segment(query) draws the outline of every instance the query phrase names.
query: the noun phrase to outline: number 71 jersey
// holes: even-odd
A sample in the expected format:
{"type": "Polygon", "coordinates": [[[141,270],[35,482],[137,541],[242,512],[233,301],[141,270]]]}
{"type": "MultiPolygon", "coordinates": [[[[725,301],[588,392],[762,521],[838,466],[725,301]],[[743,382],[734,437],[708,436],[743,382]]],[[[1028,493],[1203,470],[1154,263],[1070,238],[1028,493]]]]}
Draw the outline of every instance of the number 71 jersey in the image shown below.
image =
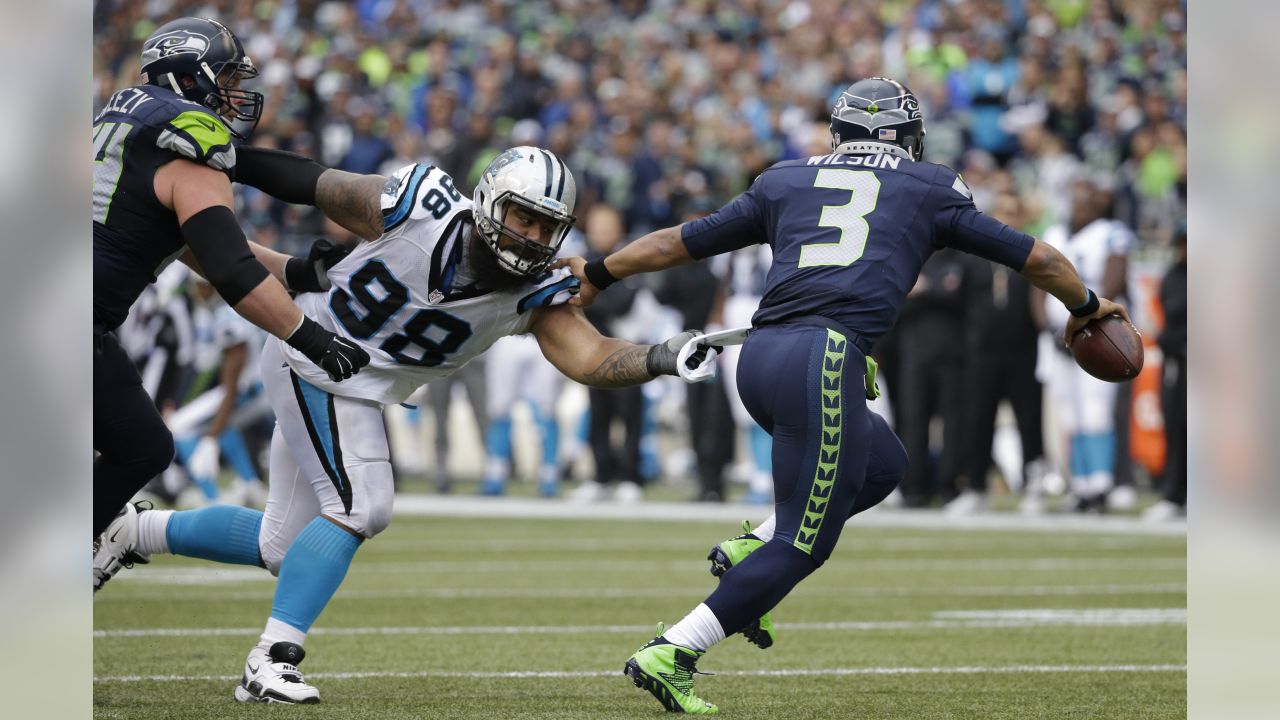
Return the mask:
{"type": "Polygon", "coordinates": [[[330,292],[301,294],[296,301],[303,312],[334,332],[362,346],[370,354],[371,362],[354,377],[334,383],[326,373],[284,342],[280,345],[292,370],[308,382],[333,394],[389,404],[403,402],[417,387],[450,374],[487,350],[499,338],[528,331],[534,309],[565,303],[577,290],[578,282],[564,269],[496,290],[482,290],[456,281],[459,261],[474,231],[470,200],[457,191],[450,176],[431,164],[421,163],[402,168],[389,178],[381,197],[385,231],[378,240],[361,242],[346,258],[329,270],[330,292]]]}

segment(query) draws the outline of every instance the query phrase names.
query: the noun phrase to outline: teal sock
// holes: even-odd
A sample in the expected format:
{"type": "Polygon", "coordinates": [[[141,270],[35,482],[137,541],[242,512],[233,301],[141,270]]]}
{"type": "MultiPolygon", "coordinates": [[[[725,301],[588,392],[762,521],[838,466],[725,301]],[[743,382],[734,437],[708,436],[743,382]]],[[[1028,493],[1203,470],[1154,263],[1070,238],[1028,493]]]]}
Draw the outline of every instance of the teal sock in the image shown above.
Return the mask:
{"type": "Polygon", "coordinates": [[[232,564],[251,565],[261,565],[258,537],[263,515],[261,511],[231,505],[215,505],[205,508],[174,513],[168,521],[165,532],[170,551],[175,554],[232,564]]]}
{"type": "Polygon", "coordinates": [[[282,561],[272,608],[271,616],[305,633],[309,630],[342,582],[361,540],[325,517],[316,517],[300,533],[289,548],[282,561]]]}

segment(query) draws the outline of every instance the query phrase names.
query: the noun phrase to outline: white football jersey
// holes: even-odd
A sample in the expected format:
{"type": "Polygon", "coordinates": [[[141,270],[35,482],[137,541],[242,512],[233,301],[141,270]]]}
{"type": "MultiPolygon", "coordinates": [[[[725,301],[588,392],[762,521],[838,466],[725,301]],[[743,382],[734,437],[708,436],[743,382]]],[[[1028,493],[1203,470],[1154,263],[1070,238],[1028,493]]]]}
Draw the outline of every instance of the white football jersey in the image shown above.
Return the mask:
{"type": "MultiPolygon", "coordinates": [[[[1133,234],[1122,222],[1108,219],[1098,219],[1071,235],[1065,225],[1055,225],[1045,230],[1042,240],[1061,252],[1076,268],[1086,286],[1098,291],[1102,285],[1108,258],[1115,255],[1127,256],[1133,243],[1133,234]]],[[[1050,327],[1059,330],[1065,329],[1070,314],[1063,303],[1046,294],[1045,302],[1046,316],[1050,327]]]]}
{"type": "Polygon", "coordinates": [[[358,343],[372,357],[369,364],[352,377],[337,383],[300,353],[279,340],[288,365],[304,380],[332,394],[390,404],[402,402],[421,385],[448,375],[488,349],[499,338],[528,331],[533,309],[566,303],[579,284],[565,268],[501,290],[483,292],[454,282],[459,259],[473,231],[471,201],[456,189],[450,176],[431,164],[421,163],[403,168],[389,178],[381,197],[385,231],[378,240],[361,242],[350,255],[327,272],[333,288],[327,293],[301,294],[296,301],[302,311],[328,329],[358,343]]]}

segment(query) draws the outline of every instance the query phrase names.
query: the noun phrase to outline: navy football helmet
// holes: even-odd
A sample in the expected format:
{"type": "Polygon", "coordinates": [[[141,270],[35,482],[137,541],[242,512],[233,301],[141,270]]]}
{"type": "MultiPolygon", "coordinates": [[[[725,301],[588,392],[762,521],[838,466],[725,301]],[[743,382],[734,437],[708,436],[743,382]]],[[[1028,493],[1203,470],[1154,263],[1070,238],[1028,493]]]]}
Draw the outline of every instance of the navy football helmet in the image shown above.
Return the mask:
{"type": "Polygon", "coordinates": [[[225,120],[232,134],[243,140],[256,128],[263,109],[263,94],[234,87],[236,82],[256,77],[258,72],[239,39],[225,26],[211,19],[188,17],[165,24],[152,33],[143,44],[141,68],[144,82],[168,88],[188,99],[212,110],[225,120]],[[250,123],[243,135],[230,125],[234,120],[250,123]]]}
{"type": "MultiPolygon", "coordinates": [[[[853,152],[861,151],[864,144],[894,145],[904,150],[910,159],[920,160],[923,153],[925,127],[918,99],[905,85],[888,78],[875,77],[856,82],[847,88],[836,102],[831,117],[832,150],[836,151],[853,152]]],[[[864,151],[870,152],[884,149],[873,145],[864,151]]]]}

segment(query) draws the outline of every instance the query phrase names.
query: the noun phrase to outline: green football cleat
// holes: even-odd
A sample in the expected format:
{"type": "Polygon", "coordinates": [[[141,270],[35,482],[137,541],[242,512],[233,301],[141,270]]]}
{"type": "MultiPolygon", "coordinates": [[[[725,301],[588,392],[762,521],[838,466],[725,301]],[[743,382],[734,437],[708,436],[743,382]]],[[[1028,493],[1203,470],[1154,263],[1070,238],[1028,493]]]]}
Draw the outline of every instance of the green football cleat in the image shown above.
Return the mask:
{"type": "MultiPolygon", "coordinates": [[[[713,547],[707,557],[711,562],[710,570],[713,576],[720,577],[732,567],[764,544],[762,540],[751,533],[751,526],[749,521],[744,520],[742,524],[743,534],[723,542],[713,547]]],[[[748,641],[763,649],[769,648],[774,642],[776,637],[770,614],[766,613],[754,623],[740,631],[748,641]]]]}
{"type": "Polygon", "coordinates": [[[637,687],[647,690],[670,712],[694,714],[718,714],[718,707],[693,694],[693,675],[697,672],[695,662],[705,653],[669,643],[663,636],[664,626],[660,622],[657,627],[656,637],[637,651],[625,664],[623,674],[631,678],[637,687]]]}

